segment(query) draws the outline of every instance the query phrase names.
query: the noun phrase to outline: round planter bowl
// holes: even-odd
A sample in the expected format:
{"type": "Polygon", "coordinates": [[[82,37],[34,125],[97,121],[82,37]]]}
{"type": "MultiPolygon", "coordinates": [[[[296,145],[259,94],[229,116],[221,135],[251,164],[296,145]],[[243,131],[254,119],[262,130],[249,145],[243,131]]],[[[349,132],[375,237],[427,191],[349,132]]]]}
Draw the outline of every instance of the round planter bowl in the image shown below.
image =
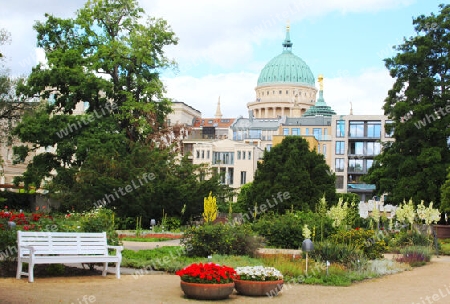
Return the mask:
{"type": "Polygon", "coordinates": [[[235,280],[235,288],[238,292],[240,294],[248,296],[276,296],[281,290],[283,286],[283,280],[271,281],[259,281],[239,280],[235,280]]]}
{"type": "Polygon", "coordinates": [[[216,300],[225,299],[229,297],[233,293],[234,287],[234,283],[218,284],[212,284],[190,283],[182,281],[180,283],[181,288],[186,296],[189,298],[203,300],[216,300]]]}
{"type": "Polygon", "coordinates": [[[433,225],[433,229],[435,230],[437,238],[442,239],[450,238],[450,225],[433,225]]]}

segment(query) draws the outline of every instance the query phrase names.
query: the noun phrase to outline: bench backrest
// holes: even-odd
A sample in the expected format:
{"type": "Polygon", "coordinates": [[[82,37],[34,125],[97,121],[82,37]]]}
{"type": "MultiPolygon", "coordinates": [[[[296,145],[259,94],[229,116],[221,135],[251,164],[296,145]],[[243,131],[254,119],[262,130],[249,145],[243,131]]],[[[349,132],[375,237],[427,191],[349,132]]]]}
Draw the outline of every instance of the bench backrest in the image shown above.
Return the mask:
{"type": "Polygon", "coordinates": [[[60,232],[41,232],[19,231],[17,233],[17,241],[19,248],[19,252],[20,256],[27,255],[29,254],[29,250],[20,249],[20,246],[32,246],[36,249],[35,254],[50,254],[69,255],[74,254],[78,255],[83,254],[106,255],[108,254],[106,232],[96,233],[60,232]]]}

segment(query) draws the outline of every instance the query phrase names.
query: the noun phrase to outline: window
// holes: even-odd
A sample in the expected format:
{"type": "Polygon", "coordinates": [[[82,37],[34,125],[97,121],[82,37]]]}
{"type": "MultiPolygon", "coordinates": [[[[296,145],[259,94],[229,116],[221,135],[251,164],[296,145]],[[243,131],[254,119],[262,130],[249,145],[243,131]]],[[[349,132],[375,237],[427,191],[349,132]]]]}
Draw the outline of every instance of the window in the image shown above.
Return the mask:
{"type": "Polygon", "coordinates": [[[318,144],[317,149],[317,153],[320,154],[321,153],[321,149],[319,148],[321,148],[320,145],[321,144],[318,144]]]}
{"type": "Polygon", "coordinates": [[[344,183],[344,177],[342,176],[336,176],[336,188],[339,189],[343,189],[344,183]]]}
{"type": "Polygon", "coordinates": [[[323,144],[322,152],[325,156],[326,154],[326,144],[323,144]]]}
{"type": "Polygon", "coordinates": [[[344,158],[336,158],[335,161],[335,172],[344,172],[344,158]]]}
{"type": "Polygon", "coordinates": [[[287,89],[286,92],[287,96],[289,93],[289,91],[287,89]]]}
{"type": "Polygon", "coordinates": [[[219,164],[217,165],[226,164],[234,164],[234,153],[232,152],[213,152],[213,164],[219,164]]]}
{"type": "Polygon", "coordinates": [[[282,93],[282,91],[280,89],[279,92],[280,96],[282,93]]]}
{"type": "Polygon", "coordinates": [[[313,128],[313,133],[314,137],[318,140],[321,140],[322,138],[322,129],[320,128],[313,128]]]}
{"type": "Polygon", "coordinates": [[[249,138],[254,139],[260,139],[261,137],[262,130],[260,129],[257,129],[253,130],[249,130],[249,138]]]}
{"type": "Polygon", "coordinates": [[[242,185],[246,183],[246,171],[241,171],[240,174],[240,184],[242,185]]]}
{"type": "Polygon", "coordinates": [[[269,153],[271,150],[272,146],[273,145],[269,144],[265,147],[265,151],[266,149],[269,153]]]}
{"type": "Polygon", "coordinates": [[[292,131],[292,135],[300,135],[300,129],[298,128],[293,128],[292,131]]]}
{"type": "Polygon", "coordinates": [[[196,157],[197,159],[200,158],[200,151],[198,150],[196,150],[196,157]]]}
{"type": "Polygon", "coordinates": [[[306,128],[305,131],[305,135],[309,135],[309,128],[306,128]]]}
{"type": "Polygon", "coordinates": [[[337,120],[336,123],[336,137],[345,137],[345,121],[343,120],[337,120]]]}
{"type": "Polygon", "coordinates": [[[361,159],[349,159],[349,166],[348,171],[355,172],[363,172],[363,160],[361,159]]]}
{"type": "Polygon", "coordinates": [[[237,151],[237,160],[240,160],[241,158],[241,151],[237,151]]]}
{"type": "Polygon", "coordinates": [[[284,128],[283,131],[283,135],[289,135],[289,128],[284,128]]]}
{"type": "Polygon", "coordinates": [[[364,122],[360,121],[351,121],[350,124],[350,135],[348,136],[353,137],[364,137],[364,122]]]}
{"type": "Polygon", "coordinates": [[[380,154],[380,143],[378,142],[368,142],[367,141],[366,146],[367,144],[366,155],[375,155],[373,156],[380,154]]]}
{"type": "Polygon", "coordinates": [[[381,123],[379,122],[368,122],[367,125],[367,137],[374,138],[380,138],[381,136],[381,123]]]}
{"type": "Polygon", "coordinates": [[[246,156],[246,151],[242,151],[242,159],[245,160],[246,156]]]}
{"type": "Polygon", "coordinates": [[[202,150],[201,153],[201,158],[204,159],[205,153],[204,152],[206,151],[202,150]]]}
{"type": "Polygon", "coordinates": [[[343,141],[336,141],[335,146],[335,154],[337,155],[341,155],[345,154],[345,142],[343,141]]]}
{"type": "Polygon", "coordinates": [[[366,169],[368,170],[372,167],[373,163],[373,160],[372,159],[368,159],[367,161],[366,159],[366,169]]]}
{"type": "Polygon", "coordinates": [[[248,154],[248,160],[251,160],[251,151],[249,151],[248,154]]]}
{"type": "Polygon", "coordinates": [[[210,159],[210,150],[207,150],[207,159],[210,159]]]}
{"type": "Polygon", "coordinates": [[[350,145],[350,153],[348,154],[364,155],[364,143],[362,142],[351,142],[350,145]]]}

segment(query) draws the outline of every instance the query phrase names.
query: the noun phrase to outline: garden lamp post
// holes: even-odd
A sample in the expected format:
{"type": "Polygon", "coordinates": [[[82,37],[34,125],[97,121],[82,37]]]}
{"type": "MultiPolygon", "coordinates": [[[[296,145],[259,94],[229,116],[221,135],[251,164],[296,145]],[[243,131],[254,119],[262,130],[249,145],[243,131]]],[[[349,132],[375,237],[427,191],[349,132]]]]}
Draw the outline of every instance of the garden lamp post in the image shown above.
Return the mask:
{"type": "Polygon", "coordinates": [[[312,241],[309,239],[305,239],[302,243],[302,251],[306,253],[306,275],[308,272],[308,254],[309,252],[314,250],[314,246],[312,241]]]}

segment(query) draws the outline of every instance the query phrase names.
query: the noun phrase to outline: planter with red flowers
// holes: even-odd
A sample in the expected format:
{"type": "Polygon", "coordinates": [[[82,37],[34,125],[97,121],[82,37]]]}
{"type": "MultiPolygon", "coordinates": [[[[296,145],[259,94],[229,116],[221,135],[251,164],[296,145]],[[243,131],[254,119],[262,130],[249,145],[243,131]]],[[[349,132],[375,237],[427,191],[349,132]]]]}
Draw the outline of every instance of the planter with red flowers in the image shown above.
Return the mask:
{"type": "Polygon", "coordinates": [[[201,300],[215,300],[226,299],[231,295],[234,289],[234,279],[238,278],[236,271],[232,268],[227,266],[210,263],[202,264],[204,263],[194,263],[176,272],[176,274],[180,276],[181,280],[180,285],[186,297],[201,300]]]}

